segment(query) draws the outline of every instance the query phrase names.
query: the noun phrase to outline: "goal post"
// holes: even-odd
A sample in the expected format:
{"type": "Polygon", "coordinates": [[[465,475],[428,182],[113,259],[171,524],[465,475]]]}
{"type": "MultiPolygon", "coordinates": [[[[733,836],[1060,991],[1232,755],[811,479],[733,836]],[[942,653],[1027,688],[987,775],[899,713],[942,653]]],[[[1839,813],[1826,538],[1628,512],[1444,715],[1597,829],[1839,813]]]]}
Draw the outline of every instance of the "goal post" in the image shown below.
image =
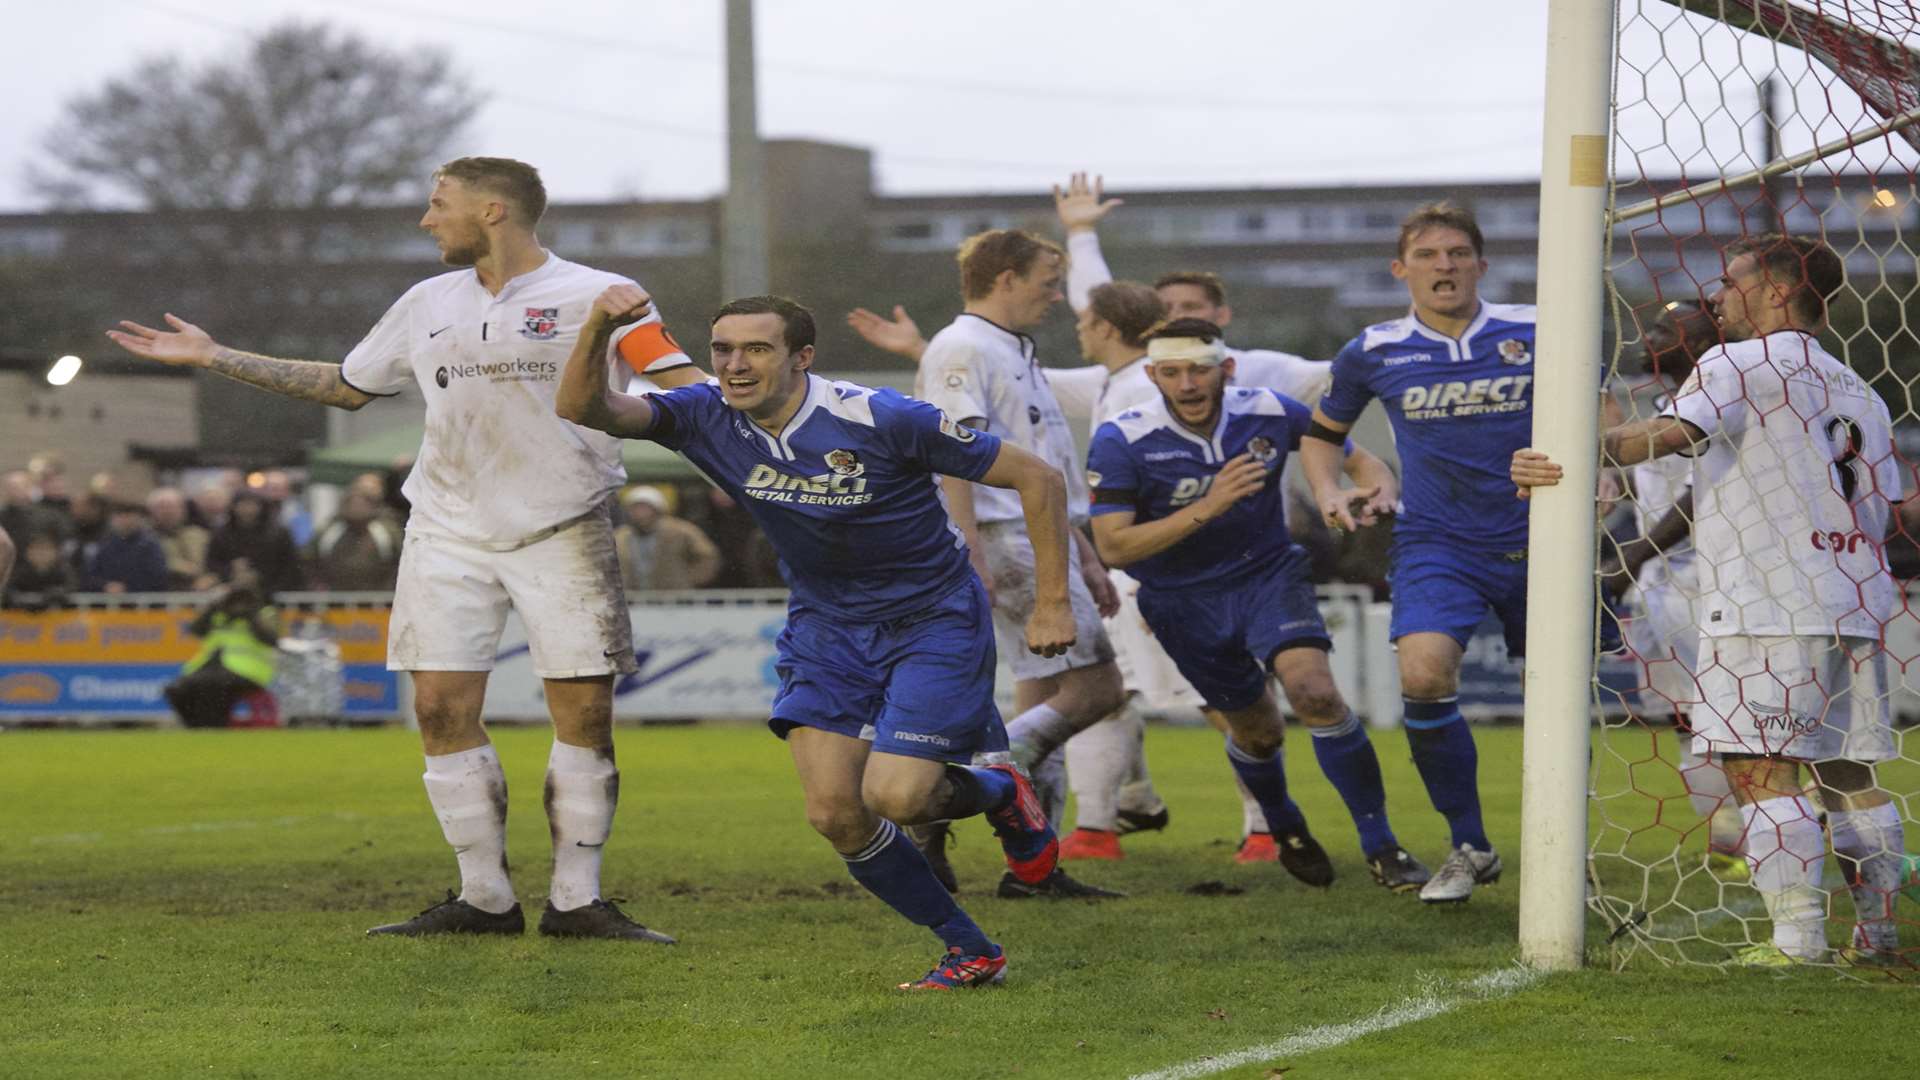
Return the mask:
{"type": "Polygon", "coordinates": [[[1579,967],[1584,949],[1588,766],[1592,693],[1598,398],[1602,365],[1603,275],[1610,151],[1613,4],[1607,0],[1552,0],[1549,9],[1544,142],[1541,178],[1533,444],[1566,469],[1561,485],[1536,492],[1531,504],[1527,591],[1519,938],[1521,959],[1531,966],[1551,970],[1579,967]]]}

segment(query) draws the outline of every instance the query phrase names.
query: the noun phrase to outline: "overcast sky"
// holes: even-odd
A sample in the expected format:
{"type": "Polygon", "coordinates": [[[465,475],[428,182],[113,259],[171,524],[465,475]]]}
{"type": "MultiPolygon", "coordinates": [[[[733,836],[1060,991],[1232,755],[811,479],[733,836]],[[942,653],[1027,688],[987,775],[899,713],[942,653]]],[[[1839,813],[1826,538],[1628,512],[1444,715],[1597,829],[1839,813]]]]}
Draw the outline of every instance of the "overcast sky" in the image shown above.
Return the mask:
{"type": "MultiPolygon", "coordinates": [[[[888,193],[1041,190],[1076,167],[1104,172],[1115,189],[1527,178],[1539,174],[1546,4],[1540,0],[1365,0],[1337,5],[1308,0],[969,0],[964,4],[883,0],[758,0],[761,129],[766,136],[823,138],[873,147],[880,188],[888,193]]],[[[491,97],[458,153],[496,153],[536,162],[557,200],[710,196],[724,185],[721,0],[467,0],[437,8],[427,0],[21,0],[8,12],[9,56],[0,69],[0,98],[9,104],[0,132],[0,210],[35,206],[20,174],[63,102],[156,53],[197,60],[235,51],[250,36],[287,17],[323,17],[397,49],[442,47],[491,97]]],[[[1806,71],[1796,56],[1775,57],[1763,43],[1741,54],[1719,47],[1719,71],[1697,71],[1726,89],[1726,109],[1678,123],[1673,141],[1704,140],[1717,162],[1738,156],[1740,124],[1756,97],[1740,66],[1806,71]]],[[[1692,43],[1698,31],[1661,0],[1624,0],[1641,57],[1675,52],[1654,35],[1692,43]]]]}

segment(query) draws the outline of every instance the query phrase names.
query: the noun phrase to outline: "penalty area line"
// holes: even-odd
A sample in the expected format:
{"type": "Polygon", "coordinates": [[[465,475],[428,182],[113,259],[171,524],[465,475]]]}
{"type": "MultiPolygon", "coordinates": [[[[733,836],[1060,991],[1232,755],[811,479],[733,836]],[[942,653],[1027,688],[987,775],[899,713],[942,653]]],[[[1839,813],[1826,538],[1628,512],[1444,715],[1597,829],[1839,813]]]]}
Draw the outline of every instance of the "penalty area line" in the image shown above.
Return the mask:
{"type": "Polygon", "coordinates": [[[1546,973],[1518,966],[1494,970],[1450,988],[1438,979],[1419,993],[1382,1008],[1368,1017],[1347,1023],[1314,1027],[1266,1044],[1224,1054],[1208,1056],[1152,1072],[1135,1074],[1127,1080],[1190,1080],[1249,1065],[1331,1049],[1365,1037],[1449,1013],[1462,1005],[1502,998],[1527,988],[1544,978],[1546,973]]]}

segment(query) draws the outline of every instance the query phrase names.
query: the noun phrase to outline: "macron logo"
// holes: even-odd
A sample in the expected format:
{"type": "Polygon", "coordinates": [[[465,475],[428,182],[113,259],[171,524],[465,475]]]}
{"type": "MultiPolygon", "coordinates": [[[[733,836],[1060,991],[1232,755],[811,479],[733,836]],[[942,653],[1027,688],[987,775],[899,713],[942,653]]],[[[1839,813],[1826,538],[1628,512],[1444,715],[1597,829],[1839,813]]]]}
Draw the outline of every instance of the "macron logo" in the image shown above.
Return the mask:
{"type": "Polygon", "coordinates": [[[892,736],[895,740],[924,744],[930,744],[942,747],[947,747],[951,745],[950,740],[942,736],[930,734],[903,732],[894,732],[892,736]]]}

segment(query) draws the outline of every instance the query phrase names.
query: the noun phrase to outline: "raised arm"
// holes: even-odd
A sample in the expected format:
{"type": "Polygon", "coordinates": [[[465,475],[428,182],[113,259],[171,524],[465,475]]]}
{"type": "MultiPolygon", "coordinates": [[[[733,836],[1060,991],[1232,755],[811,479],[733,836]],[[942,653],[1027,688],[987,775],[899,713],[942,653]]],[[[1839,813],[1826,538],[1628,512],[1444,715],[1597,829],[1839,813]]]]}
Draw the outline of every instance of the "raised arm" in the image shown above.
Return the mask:
{"type": "Polygon", "coordinates": [[[1071,306],[1078,313],[1088,309],[1092,289],[1112,280],[1112,275],[1104,260],[1097,232],[1098,223],[1110,212],[1124,203],[1121,199],[1103,199],[1103,178],[1096,175],[1089,181],[1087,172],[1072,173],[1066,190],[1055,184],[1053,191],[1057,214],[1066,233],[1069,258],[1067,295],[1071,306]]]}
{"type": "Polygon", "coordinates": [[[894,305],[892,318],[888,319],[864,308],[856,308],[847,315],[848,326],[874,347],[912,362],[918,362],[926,349],[927,343],[916,323],[901,305],[894,305]]]}
{"type": "Polygon", "coordinates": [[[618,327],[640,320],[652,311],[650,297],[636,285],[620,284],[610,286],[596,298],[566,364],[556,393],[555,412],[565,420],[624,438],[640,438],[652,429],[655,411],[644,395],[631,395],[611,390],[608,354],[613,333],[618,327]]]}
{"type": "Polygon", "coordinates": [[[1076,631],[1069,596],[1069,532],[1066,482],[1061,473],[1037,457],[1003,441],[989,470],[977,482],[1018,492],[1035,558],[1035,606],[1026,627],[1028,649],[1037,654],[1050,657],[1062,654],[1075,643],[1076,631]]]}
{"type": "Polygon", "coordinates": [[[1095,543],[1101,556],[1110,566],[1122,568],[1162,552],[1176,545],[1225,512],[1243,498],[1260,491],[1268,480],[1267,468],[1247,454],[1242,454],[1227,462],[1216,475],[1206,495],[1165,517],[1143,523],[1136,523],[1136,513],[1120,510],[1096,514],[1092,521],[1095,543]]]}
{"type": "Polygon", "coordinates": [[[111,341],[137,356],[169,365],[207,368],[232,379],[285,396],[349,410],[357,410],[377,397],[345,383],[338,363],[277,358],[239,351],[218,343],[204,330],[169,313],[163,316],[172,330],[167,332],[128,321],[119,322],[120,329],[106,332],[111,341]]]}

